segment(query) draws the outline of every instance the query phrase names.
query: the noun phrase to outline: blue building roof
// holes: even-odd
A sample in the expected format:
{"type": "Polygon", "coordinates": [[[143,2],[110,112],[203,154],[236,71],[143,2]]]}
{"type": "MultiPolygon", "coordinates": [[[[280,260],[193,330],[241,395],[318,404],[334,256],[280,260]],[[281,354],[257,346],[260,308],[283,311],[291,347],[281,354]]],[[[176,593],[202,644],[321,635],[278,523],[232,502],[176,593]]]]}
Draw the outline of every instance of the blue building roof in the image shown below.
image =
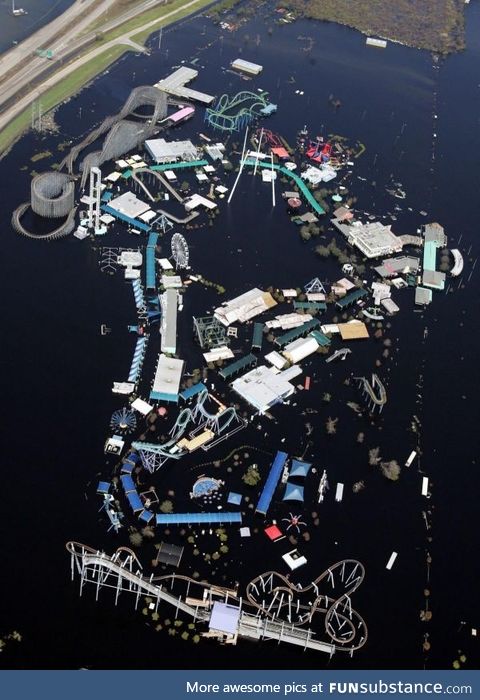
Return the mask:
{"type": "Polygon", "coordinates": [[[199,382],[186,389],[180,393],[180,397],[184,400],[186,400],[200,393],[207,388],[202,382],[199,382]]]}
{"type": "Polygon", "coordinates": [[[280,451],[278,451],[276,455],[257,505],[256,512],[266,515],[279,480],[281,476],[285,463],[288,457],[287,453],[280,451]]]}
{"type": "Polygon", "coordinates": [[[139,516],[139,520],[148,524],[154,517],[154,515],[151,511],[147,510],[143,510],[141,514],[139,516]]]}
{"type": "Polygon", "coordinates": [[[127,498],[132,509],[134,513],[136,513],[143,510],[143,504],[136,490],[131,492],[127,493],[127,498]]]}
{"type": "Polygon", "coordinates": [[[169,402],[178,403],[179,394],[171,394],[162,392],[152,391],[150,393],[150,399],[157,401],[162,401],[169,402]]]}
{"type": "Polygon", "coordinates": [[[179,524],[195,524],[204,523],[208,524],[215,523],[242,523],[242,514],[238,512],[215,512],[213,513],[181,513],[159,514],[156,515],[156,525],[179,524]]]}
{"type": "Polygon", "coordinates": [[[304,488],[301,486],[287,482],[285,492],[283,499],[284,501],[293,500],[304,502],[304,488]]]}
{"type": "Polygon", "coordinates": [[[292,477],[306,477],[312,465],[311,463],[307,463],[303,461],[294,459],[293,458],[289,476],[292,477]]]}
{"type": "Polygon", "coordinates": [[[227,501],[230,504],[239,506],[241,504],[243,496],[241,494],[234,492],[229,492],[228,496],[227,501]]]}
{"type": "Polygon", "coordinates": [[[129,492],[136,491],[136,489],[135,485],[131,476],[127,474],[123,474],[120,478],[124,490],[127,495],[129,492]]]}
{"type": "Polygon", "coordinates": [[[99,482],[97,488],[97,494],[105,495],[108,494],[110,487],[110,482],[100,481],[99,482]]]}

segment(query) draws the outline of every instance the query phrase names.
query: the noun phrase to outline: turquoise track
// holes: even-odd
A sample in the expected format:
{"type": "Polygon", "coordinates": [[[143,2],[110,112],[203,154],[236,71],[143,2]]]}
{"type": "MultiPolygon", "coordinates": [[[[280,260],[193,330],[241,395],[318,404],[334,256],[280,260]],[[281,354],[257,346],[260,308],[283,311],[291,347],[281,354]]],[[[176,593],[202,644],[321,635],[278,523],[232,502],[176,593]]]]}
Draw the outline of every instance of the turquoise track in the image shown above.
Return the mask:
{"type": "MultiPolygon", "coordinates": [[[[276,164],[266,163],[259,161],[257,166],[260,167],[270,169],[272,168],[280,172],[287,177],[295,182],[302,194],[315,212],[321,215],[325,214],[325,210],[321,206],[316,200],[302,179],[295,173],[282,166],[276,164]]],[[[248,159],[244,161],[245,165],[255,166],[256,161],[248,159]]]]}

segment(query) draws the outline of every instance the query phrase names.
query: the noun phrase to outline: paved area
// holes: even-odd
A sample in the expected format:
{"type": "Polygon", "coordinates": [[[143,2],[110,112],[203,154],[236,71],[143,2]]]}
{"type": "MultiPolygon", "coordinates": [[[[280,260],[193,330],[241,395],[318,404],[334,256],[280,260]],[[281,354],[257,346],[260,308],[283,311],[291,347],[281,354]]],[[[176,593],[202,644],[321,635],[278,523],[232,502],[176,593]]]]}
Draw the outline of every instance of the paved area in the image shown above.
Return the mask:
{"type": "MultiPolygon", "coordinates": [[[[94,7],[96,0],[77,0],[69,10],[0,58],[0,105],[7,106],[0,115],[0,129],[2,129],[44,92],[60,82],[85,63],[119,45],[129,45],[137,50],[144,49],[132,40],[133,36],[158,24],[158,19],[150,21],[100,46],[94,47],[79,58],[60,68],[63,58],[83,44],[87,45],[92,40],[92,36],[99,31],[105,32],[115,28],[124,22],[149,9],[164,4],[164,0],[148,0],[138,3],[130,10],[117,19],[106,22],[92,34],[85,31],[92,21],[112,7],[116,0],[104,0],[94,7]],[[48,67],[56,63],[60,66],[59,70],[35,87],[26,95],[12,104],[12,100],[18,92],[35,79],[48,67]],[[31,55],[39,48],[55,51],[53,61],[31,55]],[[15,75],[5,79],[6,75],[18,61],[25,60],[26,56],[30,58],[28,64],[16,71],[15,75]],[[75,17],[90,6],[93,12],[81,21],[75,22],[75,17]],[[64,28],[65,31],[61,38],[49,45],[48,40],[64,28]]],[[[201,0],[191,0],[182,6],[182,10],[191,8],[193,12],[201,0]]],[[[164,14],[162,18],[168,20],[180,11],[176,9],[164,14]]]]}

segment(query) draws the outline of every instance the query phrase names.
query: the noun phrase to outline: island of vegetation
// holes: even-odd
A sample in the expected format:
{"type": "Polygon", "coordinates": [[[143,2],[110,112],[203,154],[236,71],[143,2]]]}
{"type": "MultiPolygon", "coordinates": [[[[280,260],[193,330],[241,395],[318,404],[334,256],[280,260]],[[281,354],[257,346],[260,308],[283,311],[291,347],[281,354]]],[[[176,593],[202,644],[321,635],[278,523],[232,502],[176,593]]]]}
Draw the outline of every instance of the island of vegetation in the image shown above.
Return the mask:
{"type": "Polygon", "coordinates": [[[357,0],[353,3],[349,0],[288,0],[279,3],[279,7],[293,11],[296,15],[314,19],[336,22],[355,28],[368,35],[374,35],[400,42],[408,46],[429,50],[442,54],[448,54],[463,49],[465,45],[464,32],[464,0],[423,0],[419,3],[415,0],[357,0]]]}

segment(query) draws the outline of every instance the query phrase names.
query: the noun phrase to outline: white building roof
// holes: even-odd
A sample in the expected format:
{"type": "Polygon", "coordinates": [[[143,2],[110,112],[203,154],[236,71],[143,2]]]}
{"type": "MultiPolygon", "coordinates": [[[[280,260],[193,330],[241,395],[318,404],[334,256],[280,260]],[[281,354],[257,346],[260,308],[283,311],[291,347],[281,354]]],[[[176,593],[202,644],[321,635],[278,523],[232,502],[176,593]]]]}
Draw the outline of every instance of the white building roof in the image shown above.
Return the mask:
{"type": "Polygon", "coordinates": [[[118,256],[117,261],[118,264],[125,267],[139,267],[142,265],[143,259],[142,253],[139,251],[122,251],[120,255],[118,256]]]}
{"type": "Polygon", "coordinates": [[[236,635],[240,614],[240,609],[241,608],[217,601],[213,605],[212,611],[209,623],[209,629],[225,634],[232,635],[236,635]]]}
{"type": "Polygon", "coordinates": [[[115,221],[115,217],[109,214],[102,214],[100,217],[100,221],[105,224],[107,225],[112,223],[115,221]]]}
{"type": "Polygon", "coordinates": [[[211,200],[196,193],[183,202],[185,207],[186,211],[191,211],[199,206],[203,206],[209,209],[215,209],[217,206],[217,204],[211,200]]]}
{"type": "Polygon", "coordinates": [[[387,312],[392,314],[396,313],[400,310],[398,305],[390,298],[385,298],[380,301],[381,305],[385,308],[387,312]]]}
{"type": "Polygon", "coordinates": [[[301,173],[301,178],[312,184],[317,184],[320,182],[328,182],[336,177],[336,171],[329,165],[324,164],[319,167],[312,166],[310,165],[305,171],[301,173]]]}
{"type": "Polygon", "coordinates": [[[152,406],[142,399],[138,398],[133,401],[131,405],[133,409],[139,412],[143,415],[147,415],[153,410],[153,406],[152,406]]]}
{"type": "Polygon", "coordinates": [[[135,387],[135,384],[131,382],[117,382],[113,381],[112,393],[116,393],[126,395],[128,395],[132,393],[135,387]]]}
{"type": "Polygon", "coordinates": [[[176,275],[161,275],[161,282],[162,286],[166,289],[177,289],[182,287],[183,285],[181,277],[176,275]]]}
{"type": "Polygon", "coordinates": [[[133,192],[128,191],[123,194],[109,201],[109,207],[131,218],[136,218],[150,209],[150,206],[141,200],[137,198],[133,192]]]}
{"type": "Polygon", "coordinates": [[[263,66],[240,58],[238,58],[231,63],[231,68],[253,75],[257,75],[263,70],[263,66]]]}
{"type": "Polygon", "coordinates": [[[152,389],[152,392],[161,394],[178,395],[184,367],[184,360],[168,357],[164,354],[160,354],[158,361],[152,389]]]}
{"type": "Polygon", "coordinates": [[[127,266],[125,269],[124,276],[125,279],[130,280],[136,279],[140,279],[141,274],[139,269],[135,269],[127,266]]]}
{"type": "Polygon", "coordinates": [[[175,354],[176,350],[177,319],[178,297],[178,292],[174,289],[168,289],[160,296],[162,313],[161,326],[161,351],[173,354],[175,354]]]}
{"type": "Polygon", "coordinates": [[[150,139],[145,141],[145,146],[152,158],[157,162],[173,162],[178,160],[185,161],[195,160],[199,157],[197,149],[190,140],[178,141],[167,141],[162,138],[158,139],[150,139]]]}
{"type": "Polygon", "coordinates": [[[282,558],[292,571],[298,568],[307,563],[307,559],[296,550],[293,550],[283,555],[282,554],[282,558]]]}
{"type": "Polygon", "coordinates": [[[296,363],[302,360],[306,357],[316,352],[319,346],[319,345],[313,336],[308,336],[305,338],[299,338],[286,345],[282,353],[287,360],[292,363],[296,363]]]}
{"type": "Polygon", "coordinates": [[[163,271],[164,270],[172,270],[173,268],[173,266],[171,262],[166,258],[161,258],[163,259],[159,259],[158,261],[163,271]]]}
{"type": "Polygon", "coordinates": [[[278,315],[272,320],[267,321],[265,325],[268,329],[275,328],[280,328],[283,330],[288,330],[302,325],[313,318],[310,314],[291,313],[285,314],[278,315]]]}
{"type": "Polygon", "coordinates": [[[266,360],[275,367],[280,370],[284,368],[287,363],[286,359],[282,355],[276,351],[273,351],[264,356],[266,360]]]}
{"type": "Polygon", "coordinates": [[[203,356],[206,362],[213,362],[221,360],[230,359],[234,357],[232,350],[227,346],[221,346],[203,354],[203,356]]]}
{"type": "Polygon", "coordinates": [[[250,404],[261,413],[264,412],[277,403],[281,402],[294,392],[294,387],[285,376],[285,372],[278,372],[264,365],[260,365],[232,382],[232,388],[250,404]]]}
{"type": "Polygon", "coordinates": [[[147,223],[153,219],[156,218],[157,214],[154,210],[149,210],[139,216],[138,218],[147,223]]]}
{"type": "Polygon", "coordinates": [[[402,251],[403,241],[393,233],[390,225],[386,226],[379,222],[370,222],[370,223],[351,226],[345,228],[349,243],[356,246],[367,258],[374,258],[402,251]]]}
{"type": "Polygon", "coordinates": [[[372,282],[372,288],[373,296],[375,305],[379,305],[382,300],[391,297],[391,290],[390,286],[382,283],[372,282]]]}
{"type": "Polygon", "coordinates": [[[276,303],[270,293],[261,290],[257,288],[253,289],[225,303],[221,306],[216,308],[214,312],[215,317],[223,324],[227,326],[237,322],[244,322],[251,319],[276,305],[276,303]]]}

